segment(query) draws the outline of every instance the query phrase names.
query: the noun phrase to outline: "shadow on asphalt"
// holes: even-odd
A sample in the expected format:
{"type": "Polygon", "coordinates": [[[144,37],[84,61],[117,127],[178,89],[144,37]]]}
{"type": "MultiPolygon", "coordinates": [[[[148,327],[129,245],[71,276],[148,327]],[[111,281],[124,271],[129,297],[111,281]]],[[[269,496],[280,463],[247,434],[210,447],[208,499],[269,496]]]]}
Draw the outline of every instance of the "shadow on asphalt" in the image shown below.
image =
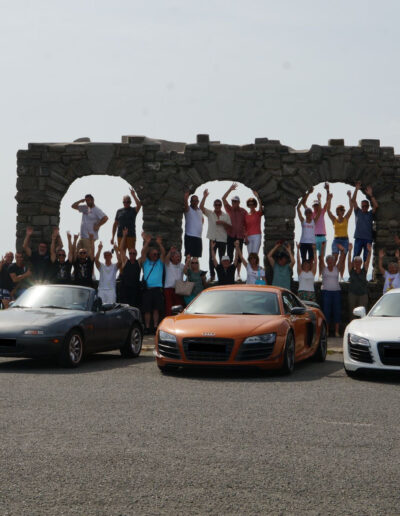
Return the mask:
{"type": "Polygon", "coordinates": [[[351,378],[351,381],[365,382],[392,385],[396,385],[400,384],[400,371],[386,371],[364,370],[360,370],[355,377],[351,378]]]}
{"type": "Polygon", "coordinates": [[[138,356],[140,357],[130,359],[122,358],[120,354],[104,353],[100,353],[87,356],[77,368],[65,368],[58,366],[54,360],[19,358],[0,362],[0,374],[12,373],[35,374],[54,374],[58,375],[71,374],[84,374],[110,370],[134,366],[140,364],[147,362],[154,361],[154,357],[143,355],[138,356]]]}
{"type": "Polygon", "coordinates": [[[328,360],[323,363],[319,363],[308,360],[296,364],[295,369],[293,374],[288,376],[282,375],[279,371],[269,370],[264,371],[256,368],[233,368],[189,367],[183,368],[168,373],[168,376],[174,376],[190,380],[221,381],[240,381],[244,379],[256,382],[282,382],[286,383],[295,382],[315,381],[330,376],[336,378],[342,375],[335,375],[340,369],[344,374],[342,358],[328,360]]]}

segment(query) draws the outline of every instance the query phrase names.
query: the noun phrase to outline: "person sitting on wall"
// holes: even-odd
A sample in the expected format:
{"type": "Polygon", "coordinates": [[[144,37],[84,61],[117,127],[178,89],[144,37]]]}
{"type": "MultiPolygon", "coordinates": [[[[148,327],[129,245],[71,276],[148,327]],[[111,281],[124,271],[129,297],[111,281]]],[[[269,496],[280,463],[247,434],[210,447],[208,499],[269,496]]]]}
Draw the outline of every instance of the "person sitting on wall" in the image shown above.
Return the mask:
{"type": "Polygon", "coordinates": [[[350,315],[350,321],[353,317],[353,309],[359,306],[364,306],[367,310],[368,306],[368,288],[367,273],[371,257],[372,245],[371,243],[367,244],[368,252],[365,262],[363,263],[361,256],[354,256],[353,261],[351,257],[353,246],[350,242],[349,246],[348,259],[349,282],[348,295],[349,317],[350,315]]]}
{"type": "Polygon", "coordinates": [[[21,252],[16,252],[15,257],[15,263],[11,264],[8,270],[9,274],[14,286],[11,292],[11,299],[16,299],[32,284],[30,280],[32,273],[31,269],[25,264],[24,257],[21,252]]]}
{"type": "Polygon", "coordinates": [[[291,284],[292,270],[295,263],[294,257],[289,243],[285,245],[286,252],[278,252],[275,258],[273,257],[280,246],[284,245],[282,241],[278,241],[270,251],[267,256],[269,263],[273,270],[273,278],[272,285],[277,286],[291,290],[291,284]]]}
{"type": "Polygon", "coordinates": [[[396,261],[390,261],[386,270],[383,265],[383,259],[385,255],[384,249],[379,249],[379,257],[378,266],[380,273],[384,276],[384,280],[383,295],[389,290],[396,288],[400,288],[400,279],[399,266],[400,252],[398,249],[395,251],[395,255],[396,261]]]}
{"type": "Polygon", "coordinates": [[[23,244],[24,251],[32,266],[32,273],[31,282],[36,283],[46,283],[51,279],[52,271],[50,256],[48,252],[48,246],[46,242],[41,241],[38,245],[37,251],[32,251],[30,244],[30,239],[34,231],[32,227],[27,227],[26,234],[23,244]]]}
{"type": "Polygon", "coordinates": [[[74,247],[74,256],[73,260],[74,272],[74,284],[77,285],[90,287],[94,288],[93,278],[94,256],[94,235],[90,233],[89,236],[90,251],[89,252],[83,247],[79,248],[79,241],[78,244],[78,251],[74,247]]]}
{"type": "Polygon", "coordinates": [[[192,195],[190,199],[190,205],[187,203],[190,195],[189,192],[185,192],[184,197],[185,234],[184,235],[184,239],[185,257],[189,254],[193,257],[202,257],[202,239],[203,217],[202,212],[199,207],[199,199],[197,195],[192,195]]]}
{"type": "Polygon", "coordinates": [[[259,255],[255,252],[251,252],[248,257],[248,261],[244,258],[240,249],[239,242],[236,240],[237,244],[236,250],[239,258],[242,262],[245,268],[247,273],[246,284],[266,284],[265,271],[259,264],[259,255]]]}
{"type": "Polygon", "coordinates": [[[141,269],[140,260],[137,260],[137,252],[135,248],[128,248],[128,257],[126,254],[126,249],[127,245],[126,241],[128,234],[128,228],[123,228],[123,234],[120,246],[121,264],[121,271],[119,277],[120,282],[119,285],[119,300],[121,303],[125,303],[135,307],[140,308],[141,302],[140,279],[141,269]]]}
{"type": "Polygon", "coordinates": [[[314,250],[316,242],[315,229],[315,225],[318,221],[321,214],[321,208],[319,204],[317,207],[317,213],[315,217],[311,208],[305,206],[305,219],[301,212],[301,206],[305,205],[306,197],[311,192],[308,192],[300,201],[297,207],[297,213],[301,223],[302,231],[300,241],[300,253],[302,262],[306,261],[306,260],[310,262],[314,260],[314,250]]]}
{"type": "Polygon", "coordinates": [[[214,202],[214,211],[205,208],[205,201],[209,194],[207,189],[203,192],[203,197],[199,207],[208,220],[207,238],[209,239],[209,261],[210,279],[212,282],[215,278],[215,269],[212,254],[212,243],[215,242],[215,251],[218,250],[220,260],[223,255],[225,255],[227,242],[227,231],[231,229],[231,220],[228,214],[221,211],[222,201],[217,198],[214,202]]]}
{"type": "MultiPolygon", "coordinates": [[[[328,215],[332,222],[334,227],[334,239],[332,245],[332,254],[337,262],[340,250],[339,246],[343,246],[345,254],[347,254],[349,242],[348,233],[348,222],[353,210],[353,206],[351,193],[349,190],[347,194],[349,198],[349,208],[347,212],[344,206],[342,205],[337,206],[336,211],[336,218],[331,211],[331,203],[333,195],[330,193],[328,196],[327,211],[328,215]]],[[[343,266],[342,273],[345,271],[343,266]]]]}
{"type": "Polygon", "coordinates": [[[1,258],[0,265],[0,302],[3,306],[4,309],[7,309],[11,300],[11,293],[13,289],[14,285],[9,273],[9,269],[12,264],[14,258],[14,254],[11,251],[6,253],[4,257],[1,258]]]}
{"type": "Polygon", "coordinates": [[[181,253],[176,247],[172,246],[166,256],[164,261],[165,269],[164,294],[165,300],[165,315],[167,316],[172,315],[172,306],[177,305],[183,305],[184,303],[183,297],[175,293],[175,285],[177,280],[183,280],[183,275],[184,265],[181,261],[181,253]]]}
{"type": "MultiPolygon", "coordinates": [[[[245,244],[247,245],[248,257],[252,254],[258,255],[260,249],[262,233],[261,230],[261,219],[263,215],[264,209],[260,198],[255,190],[252,190],[254,197],[248,199],[246,204],[250,211],[245,216],[245,244]]],[[[240,258],[244,264],[241,256],[240,258]]]]}
{"type": "Polygon", "coordinates": [[[78,234],[74,235],[74,241],[72,242],[71,232],[67,231],[68,249],[68,257],[66,260],[66,251],[61,247],[56,247],[56,244],[59,239],[59,228],[53,228],[52,239],[50,249],[50,256],[52,264],[52,269],[51,282],[57,284],[71,284],[72,282],[71,272],[74,258],[74,251],[78,238],[78,234]]]}
{"type": "Polygon", "coordinates": [[[99,228],[107,222],[108,218],[102,210],[95,205],[94,198],[91,194],[87,194],[84,199],[79,200],[72,204],[72,208],[82,213],[82,216],[80,232],[80,240],[78,243],[78,248],[84,248],[89,254],[91,251],[90,233],[92,234],[95,242],[98,238],[98,234],[99,228]],[[85,206],[81,204],[85,202],[85,206]]]}
{"type": "Polygon", "coordinates": [[[316,244],[313,245],[313,251],[314,251],[312,260],[301,260],[300,253],[301,248],[301,244],[296,242],[297,250],[297,263],[298,285],[298,296],[301,300],[306,301],[316,301],[315,289],[314,284],[316,271],[317,267],[316,261],[316,244]]]}
{"type": "Polygon", "coordinates": [[[155,334],[164,305],[163,290],[162,292],[165,254],[165,250],[162,244],[162,239],[159,235],[155,240],[160,250],[160,252],[155,248],[149,248],[153,236],[143,233],[144,243],[140,260],[143,271],[143,282],[145,282],[145,287],[142,293],[142,308],[144,313],[145,327],[145,331],[146,335],[155,334]],[[153,328],[150,329],[151,317],[153,317],[153,328]]]}
{"type": "Polygon", "coordinates": [[[212,246],[211,247],[213,263],[217,274],[218,280],[218,285],[230,285],[235,283],[235,273],[238,263],[239,256],[237,250],[240,245],[239,241],[235,241],[235,255],[233,263],[231,263],[230,257],[227,255],[222,256],[220,263],[218,263],[215,252],[216,242],[212,242],[212,246]]]}
{"type": "MultiPolygon", "coordinates": [[[[231,221],[231,227],[228,231],[227,244],[227,253],[232,263],[235,245],[235,241],[239,240],[240,249],[242,250],[246,231],[246,227],[245,223],[247,212],[244,208],[240,207],[240,198],[236,195],[231,198],[232,205],[230,205],[227,200],[228,195],[233,191],[237,189],[237,184],[234,182],[223,196],[222,200],[226,211],[230,217],[231,221]]],[[[239,259],[237,267],[237,274],[240,279],[241,263],[239,259]]]]}
{"type": "Polygon", "coordinates": [[[110,250],[106,250],[103,255],[105,260],[104,263],[100,263],[100,255],[103,248],[102,242],[99,242],[98,249],[95,258],[95,264],[100,274],[98,286],[98,295],[104,304],[112,304],[116,302],[116,279],[118,271],[121,267],[122,264],[118,247],[115,244],[113,250],[116,252],[117,259],[117,263],[112,263],[112,253],[110,250]]]}
{"type": "Polygon", "coordinates": [[[114,245],[115,233],[117,232],[118,247],[121,249],[121,243],[123,236],[123,229],[127,227],[128,233],[125,242],[126,247],[124,251],[128,248],[131,249],[135,249],[136,245],[136,229],[135,224],[137,215],[140,210],[142,205],[133,188],[131,188],[130,191],[137,207],[131,207],[131,197],[127,195],[123,197],[123,207],[117,210],[112,230],[111,244],[114,245]]]}
{"type": "Polygon", "coordinates": [[[354,245],[354,256],[359,256],[363,250],[363,256],[364,262],[366,262],[368,251],[368,244],[372,244],[373,238],[373,219],[377,209],[378,209],[378,203],[373,195],[372,186],[367,186],[365,190],[366,195],[371,199],[372,209],[369,209],[370,204],[368,200],[365,199],[361,201],[361,210],[359,207],[356,200],[357,194],[361,187],[361,182],[357,181],[355,190],[352,199],[352,203],[354,210],[356,222],[354,237],[355,238],[354,245]]]}

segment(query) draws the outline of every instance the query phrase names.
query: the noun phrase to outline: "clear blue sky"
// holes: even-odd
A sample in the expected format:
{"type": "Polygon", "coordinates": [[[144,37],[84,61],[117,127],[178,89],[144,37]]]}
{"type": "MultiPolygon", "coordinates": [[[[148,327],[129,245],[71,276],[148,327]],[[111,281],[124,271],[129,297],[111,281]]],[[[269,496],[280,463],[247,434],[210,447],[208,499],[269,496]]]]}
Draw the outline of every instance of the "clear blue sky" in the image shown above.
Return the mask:
{"type": "MultiPolygon", "coordinates": [[[[94,141],[120,141],[122,134],[143,134],[151,137],[193,142],[197,133],[209,133],[212,139],[238,144],[252,142],[255,137],[270,137],[298,149],[307,148],[314,143],[325,144],[329,138],[345,138],[347,144],[355,145],[362,138],[380,138],[383,145],[398,147],[400,133],[399,74],[398,67],[400,3],[388,0],[379,2],[352,0],[331,2],[304,0],[202,1],[154,0],[148,3],[132,0],[102,1],[0,1],[1,140],[0,161],[2,182],[0,207],[2,220],[2,252],[14,247],[15,213],[16,152],[32,141],[69,141],[87,135],[94,141]]],[[[107,191],[107,206],[100,206],[112,216],[125,192],[123,183],[117,181],[111,196],[108,182],[91,182],[97,198],[107,191]]],[[[79,221],[75,212],[62,208],[62,226],[78,231],[79,221]]],[[[74,183],[62,204],[66,206],[81,196],[79,183],[74,183]]],[[[106,242],[109,231],[104,229],[106,242]]]]}

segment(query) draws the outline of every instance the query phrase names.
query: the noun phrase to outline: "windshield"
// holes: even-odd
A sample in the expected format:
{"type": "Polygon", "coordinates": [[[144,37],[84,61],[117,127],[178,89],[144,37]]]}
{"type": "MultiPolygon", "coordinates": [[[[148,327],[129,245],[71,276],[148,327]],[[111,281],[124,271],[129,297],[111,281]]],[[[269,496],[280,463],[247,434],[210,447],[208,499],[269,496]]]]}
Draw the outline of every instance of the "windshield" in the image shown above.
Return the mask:
{"type": "Polygon", "coordinates": [[[32,287],[23,293],[14,303],[12,308],[24,307],[29,308],[60,308],[84,311],[88,309],[88,305],[90,294],[90,290],[66,286],[53,286],[42,285],[32,287]]]}
{"type": "Polygon", "coordinates": [[[370,311],[369,316],[380,317],[400,317],[400,294],[389,294],[383,296],[370,311]]]}
{"type": "Polygon", "coordinates": [[[278,296],[274,293],[253,291],[212,290],[201,293],[184,312],[188,314],[237,314],[260,315],[280,315],[278,296]]]}

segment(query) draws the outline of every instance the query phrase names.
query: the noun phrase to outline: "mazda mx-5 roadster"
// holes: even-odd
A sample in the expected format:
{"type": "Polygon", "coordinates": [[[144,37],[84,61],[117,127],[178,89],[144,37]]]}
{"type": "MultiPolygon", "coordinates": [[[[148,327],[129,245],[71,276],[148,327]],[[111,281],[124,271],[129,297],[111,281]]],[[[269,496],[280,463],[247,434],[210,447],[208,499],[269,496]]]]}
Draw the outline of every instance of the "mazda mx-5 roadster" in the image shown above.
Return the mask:
{"type": "MultiPolygon", "coordinates": [[[[308,306],[301,301],[290,291],[277,287],[245,284],[214,287],[203,291],[180,314],[164,318],[157,330],[155,355],[159,369],[163,372],[171,371],[183,366],[253,366],[264,369],[278,369],[287,374],[292,373],[296,362],[312,357],[319,361],[325,361],[327,350],[327,328],[325,319],[320,309],[315,306],[308,306]]],[[[175,312],[179,311],[180,307],[174,307],[175,312]]]]}
{"type": "Polygon", "coordinates": [[[63,367],[77,367],[86,354],[119,349],[123,357],[137,357],[141,351],[143,335],[143,326],[140,311],[127,305],[116,304],[103,304],[93,288],[68,285],[38,285],[28,289],[15,301],[9,309],[0,311],[0,357],[55,357],[63,367]]]}

